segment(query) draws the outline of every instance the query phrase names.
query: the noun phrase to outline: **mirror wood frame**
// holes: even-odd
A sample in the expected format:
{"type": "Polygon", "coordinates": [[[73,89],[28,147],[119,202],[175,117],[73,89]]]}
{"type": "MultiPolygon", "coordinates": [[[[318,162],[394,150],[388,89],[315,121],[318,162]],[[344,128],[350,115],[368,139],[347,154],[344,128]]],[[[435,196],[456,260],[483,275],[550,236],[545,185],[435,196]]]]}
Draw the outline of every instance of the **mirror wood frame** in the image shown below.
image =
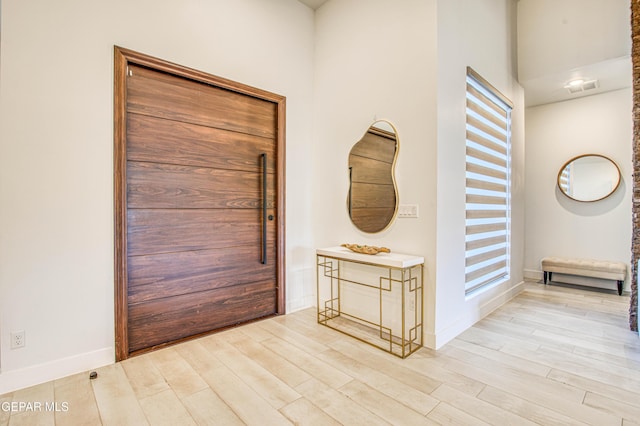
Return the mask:
{"type": "Polygon", "coordinates": [[[605,155],[589,153],[590,154],[584,154],[573,157],[563,164],[558,173],[557,178],[557,186],[560,192],[567,197],[575,201],[587,203],[599,201],[611,196],[619,187],[622,180],[622,176],[619,167],[615,161],[605,155]],[[564,171],[568,165],[575,161],[587,157],[597,157],[605,160],[615,167],[618,177],[616,185],[607,193],[599,198],[587,199],[582,199],[576,198],[565,191],[561,183],[561,179],[564,171]]]}
{"type": "MultiPolygon", "coordinates": [[[[355,143],[350,151],[348,159],[349,173],[349,191],[347,195],[347,212],[351,221],[360,231],[372,234],[382,232],[390,227],[397,216],[399,204],[399,197],[395,173],[395,169],[400,147],[398,132],[395,126],[388,120],[380,119],[373,122],[366,130],[361,138],[355,143]],[[363,156],[359,155],[364,145],[368,144],[367,140],[368,136],[382,140],[394,140],[395,144],[391,159],[375,159],[370,153],[363,156]],[[354,196],[354,186],[360,186],[379,187],[386,197],[390,197],[392,188],[394,201],[383,207],[376,207],[368,208],[363,206],[379,203],[382,196],[374,190],[365,192],[361,191],[354,196]],[[388,179],[386,183],[380,183],[380,170],[372,170],[365,167],[354,169],[358,163],[362,166],[364,158],[364,165],[367,161],[382,162],[388,164],[388,169],[384,169],[384,176],[388,179]],[[373,213],[375,209],[385,210],[390,213],[385,214],[380,218],[373,213]],[[354,209],[362,210],[363,215],[354,217],[354,209]],[[363,174],[370,176],[363,181],[357,182],[352,179],[359,180],[363,174]],[[358,207],[354,208],[354,199],[358,207]],[[391,128],[387,131],[381,127],[391,128]],[[373,177],[376,173],[378,173],[378,177],[373,177]],[[371,216],[375,221],[369,220],[371,216]],[[377,127],[376,124],[383,124],[377,127]]],[[[365,150],[374,151],[370,146],[365,150]]],[[[375,145],[379,141],[370,143],[375,145]]]]}

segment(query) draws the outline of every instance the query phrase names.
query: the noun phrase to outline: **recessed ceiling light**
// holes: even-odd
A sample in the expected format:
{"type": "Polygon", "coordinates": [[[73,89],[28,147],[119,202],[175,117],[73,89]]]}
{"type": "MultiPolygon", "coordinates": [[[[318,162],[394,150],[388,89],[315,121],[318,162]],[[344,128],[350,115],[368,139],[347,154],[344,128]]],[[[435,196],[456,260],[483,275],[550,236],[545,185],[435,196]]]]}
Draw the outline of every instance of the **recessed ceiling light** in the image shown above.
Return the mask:
{"type": "Polygon", "coordinates": [[[598,88],[598,80],[592,80],[586,81],[583,79],[576,79],[568,82],[564,87],[566,89],[571,93],[575,93],[582,92],[593,89],[598,88]]]}
{"type": "Polygon", "coordinates": [[[583,79],[574,79],[576,80],[569,81],[565,86],[565,88],[582,86],[581,85],[585,82],[584,81],[583,79]]]}

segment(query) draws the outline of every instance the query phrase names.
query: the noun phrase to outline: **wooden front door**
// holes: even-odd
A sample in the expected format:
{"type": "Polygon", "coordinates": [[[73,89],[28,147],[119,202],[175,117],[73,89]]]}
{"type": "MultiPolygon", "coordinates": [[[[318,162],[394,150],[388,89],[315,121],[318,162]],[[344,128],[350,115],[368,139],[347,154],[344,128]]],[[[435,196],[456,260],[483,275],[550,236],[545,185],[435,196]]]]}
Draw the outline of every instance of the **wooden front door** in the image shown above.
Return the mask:
{"type": "Polygon", "coordinates": [[[284,312],[284,98],[276,95],[123,49],[115,48],[115,177],[116,237],[116,356],[120,361],[130,355],[225,327],[284,312]]]}

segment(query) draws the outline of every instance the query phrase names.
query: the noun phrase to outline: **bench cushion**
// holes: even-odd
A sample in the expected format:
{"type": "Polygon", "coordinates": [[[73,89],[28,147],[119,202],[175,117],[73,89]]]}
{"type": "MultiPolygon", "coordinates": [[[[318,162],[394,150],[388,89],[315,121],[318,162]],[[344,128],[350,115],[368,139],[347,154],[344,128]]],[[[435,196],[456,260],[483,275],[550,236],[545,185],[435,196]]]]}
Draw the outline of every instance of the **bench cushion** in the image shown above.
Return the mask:
{"type": "Polygon", "coordinates": [[[546,257],[542,259],[542,270],[546,272],[551,272],[599,278],[625,281],[627,268],[626,264],[622,262],[597,260],[591,259],[581,259],[557,257],[546,257]]]}

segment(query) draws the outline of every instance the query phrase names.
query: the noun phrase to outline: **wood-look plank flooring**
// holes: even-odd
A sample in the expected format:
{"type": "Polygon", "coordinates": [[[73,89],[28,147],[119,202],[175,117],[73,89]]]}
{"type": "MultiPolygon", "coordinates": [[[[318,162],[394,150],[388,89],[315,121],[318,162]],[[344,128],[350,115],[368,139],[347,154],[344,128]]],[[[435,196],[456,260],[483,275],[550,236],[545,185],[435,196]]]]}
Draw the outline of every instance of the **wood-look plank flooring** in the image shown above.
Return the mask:
{"type": "Polygon", "coordinates": [[[25,402],[57,403],[58,411],[0,411],[0,425],[217,425],[283,425],[288,424],[329,425],[402,425],[425,424],[492,425],[640,425],[640,343],[638,335],[628,330],[628,296],[527,282],[522,293],[436,352],[424,348],[403,360],[316,323],[314,308],[251,324],[133,358],[97,370],[98,378],[91,381],[87,372],[0,396],[0,403],[25,402]]]}

